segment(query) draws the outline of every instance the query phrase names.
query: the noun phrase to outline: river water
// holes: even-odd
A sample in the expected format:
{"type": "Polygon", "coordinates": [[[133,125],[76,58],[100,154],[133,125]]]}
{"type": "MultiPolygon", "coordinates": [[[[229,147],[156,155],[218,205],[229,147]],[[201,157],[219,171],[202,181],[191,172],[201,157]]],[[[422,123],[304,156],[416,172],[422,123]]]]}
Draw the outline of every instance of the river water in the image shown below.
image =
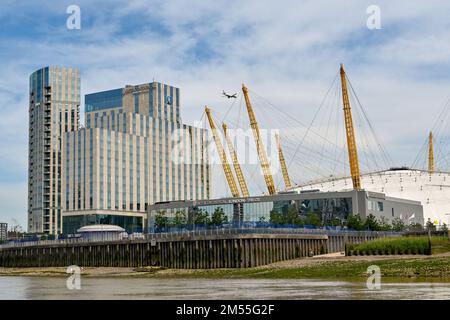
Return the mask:
{"type": "Polygon", "coordinates": [[[450,282],[441,282],[397,280],[382,282],[380,290],[368,290],[364,281],[296,280],[269,280],[247,279],[220,280],[212,279],[160,279],[138,278],[81,278],[81,289],[68,290],[66,284],[66,278],[42,277],[10,277],[0,277],[0,299],[147,299],[450,299],[450,282]]]}

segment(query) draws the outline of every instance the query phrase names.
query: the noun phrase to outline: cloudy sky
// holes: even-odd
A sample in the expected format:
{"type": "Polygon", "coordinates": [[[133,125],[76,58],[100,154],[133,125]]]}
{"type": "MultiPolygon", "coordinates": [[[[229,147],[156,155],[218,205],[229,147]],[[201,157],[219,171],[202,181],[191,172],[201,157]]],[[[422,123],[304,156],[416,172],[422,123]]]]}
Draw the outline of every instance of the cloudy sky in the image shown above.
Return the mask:
{"type": "Polygon", "coordinates": [[[81,70],[82,94],[134,84],[145,83],[154,79],[182,88],[182,119],[190,124],[201,118],[204,104],[209,104],[219,109],[230,105],[219,95],[222,90],[238,92],[242,82],[303,122],[309,123],[335,76],[340,62],[344,63],[350,78],[377,132],[395,165],[409,165],[413,161],[437,115],[444,105],[450,93],[450,2],[444,1],[304,1],[197,1],[146,1],[140,0],[118,1],[18,1],[2,0],[0,4],[0,173],[0,220],[13,224],[13,219],[26,226],[28,78],[33,71],[47,65],[75,66],[81,70]],[[81,30],[67,30],[67,6],[77,4],[81,10],[81,30]],[[368,6],[374,4],[381,8],[381,29],[369,30],[366,25],[368,6]]]}

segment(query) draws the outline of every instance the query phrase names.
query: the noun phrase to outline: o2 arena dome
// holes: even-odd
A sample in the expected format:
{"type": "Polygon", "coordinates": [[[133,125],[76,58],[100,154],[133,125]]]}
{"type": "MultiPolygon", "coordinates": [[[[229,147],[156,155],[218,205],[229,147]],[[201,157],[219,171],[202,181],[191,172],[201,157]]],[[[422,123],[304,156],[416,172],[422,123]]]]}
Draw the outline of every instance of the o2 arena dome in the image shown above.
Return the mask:
{"type": "MultiPolygon", "coordinates": [[[[361,175],[361,181],[362,189],[374,192],[379,192],[383,193],[387,196],[419,201],[422,203],[425,224],[429,218],[435,225],[449,224],[450,202],[450,173],[438,172],[431,172],[423,170],[410,169],[406,167],[394,168],[384,171],[374,172],[361,175]]],[[[339,191],[352,189],[352,181],[351,177],[343,177],[339,178],[331,178],[326,180],[318,181],[293,188],[298,191],[314,190],[325,191],[339,191]]]]}

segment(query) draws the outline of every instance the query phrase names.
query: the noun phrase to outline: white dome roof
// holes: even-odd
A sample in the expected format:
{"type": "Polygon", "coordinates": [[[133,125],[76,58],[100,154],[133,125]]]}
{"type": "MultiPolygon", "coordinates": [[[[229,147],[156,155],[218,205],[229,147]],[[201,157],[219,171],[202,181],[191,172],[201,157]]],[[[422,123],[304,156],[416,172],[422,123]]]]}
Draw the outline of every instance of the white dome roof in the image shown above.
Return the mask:
{"type": "MultiPolygon", "coordinates": [[[[408,169],[404,169],[390,170],[368,173],[361,175],[362,188],[369,191],[385,193],[387,196],[419,201],[423,204],[424,216],[424,224],[429,219],[433,222],[439,222],[437,224],[448,223],[450,217],[446,214],[450,212],[450,173],[446,172],[435,172],[431,173],[427,171],[408,169]]],[[[304,185],[296,186],[294,190],[311,190],[318,189],[321,191],[339,191],[352,189],[352,181],[350,177],[338,177],[320,181],[310,182],[304,185]]]]}
{"type": "Polygon", "coordinates": [[[95,225],[91,225],[85,226],[77,230],[77,232],[81,233],[86,232],[125,232],[125,229],[119,226],[115,225],[110,225],[99,224],[95,225]]]}

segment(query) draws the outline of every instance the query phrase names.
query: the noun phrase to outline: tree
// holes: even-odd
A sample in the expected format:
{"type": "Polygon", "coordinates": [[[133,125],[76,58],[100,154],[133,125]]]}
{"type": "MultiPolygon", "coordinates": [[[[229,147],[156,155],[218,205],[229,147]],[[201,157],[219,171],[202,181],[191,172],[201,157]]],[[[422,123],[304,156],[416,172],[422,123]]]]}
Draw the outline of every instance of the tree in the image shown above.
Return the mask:
{"type": "Polygon", "coordinates": [[[423,226],[419,223],[411,223],[408,227],[407,229],[410,231],[423,231],[423,226]]]}
{"type": "Polygon", "coordinates": [[[17,239],[24,235],[24,233],[23,229],[19,223],[16,219],[12,218],[12,226],[11,224],[9,231],[6,233],[8,233],[8,237],[17,239]]]}
{"type": "Polygon", "coordinates": [[[397,232],[401,232],[405,230],[406,228],[406,226],[402,219],[401,219],[398,217],[397,217],[392,220],[392,230],[397,232]]]}
{"type": "Polygon", "coordinates": [[[430,232],[436,231],[436,227],[430,219],[430,217],[427,222],[425,227],[426,231],[432,231],[430,232]]]}
{"type": "Polygon", "coordinates": [[[369,214],[366,219],[364,223],[364,229],[367,230],[375,231],[380,230],[380,226],[376,218],[373,214],[369,214]]]}
{"type": "Polygon", "coordinates": [[[227,222],[228,220],[228,218],[224,211],[222,207],[217,207],[214,211],[211,218],[211,224],[214,225],[220,225],[227,222]]]}
{"type": "Polygon", "coordinates": [[[284,224],[284,218],[282,214],[275,209],[272,209],[270,212],[270,223],[275,224],[284,224]]]}
{"type": "Polygon", "coordinates": [[[333,226],[342,226],[342,221],[338,218],[334,217],[336,218],[331,219],[330,223],[332,227],[333,226]]]}
{"type": "Polygon", "coordinates": [[[199,209],[198,211],[194,213],[194,218],[193,220],[194,224],[203,225],[209,224],[210,222],[209,214],[204,210],[203,209],[199,209]]]}
{"type": "Polygon", "coordinates": [[[444,233],[448,233],[448,227],[446,223],[444,223],[441,225],[441,229],[440,227],[441,231],[443,231],[444,233]]]}
{"type": "Polygon", "coordinates": [[[155,227],[159,229],[162,228],[168,227],[169,225],[169,219],[163,211],[161,211],[157,213],[155,217],[155,227]]]}
{"type": "Polygon", "coordinates": [[[363,230],[364,228],[361,218],[359,215],[360,214],[349,214],[347,218],[347,222],[346,224],[349,229],[359,230],[363,230]]]}
{"type": "Polygon", "coordinates": [[[174,220],[173,222],[174,226],[178,227],[182,226],[186,224],[186,215],[185,211],[179,210],[180,211],[176,211],[174,220]]]}
{"type": "Polygon", "coordinates": [[[320,215],[316,213],[312,212],[311,212],[307,214],[306,220],[306,224],[311,225],[318,227],[322,226],[322,221],[320,215]]]}
{"type": "Polygon", "coordinates": [[[386,217],[382,216],[379,220],[379,226],[378,230],[381,231],[390,231],[392,230],[392,226],[389,223],[386,217]]]}
{"type": "Polygon", "coordinates": [[[305,223],[299,214],[299,213],[295,207],[289,207],[286,216],[285,214],[283,218],[282,216],[282,220],[284,220],[284,223],[288,224],[297,225],[301,225],[305,223]]]}

